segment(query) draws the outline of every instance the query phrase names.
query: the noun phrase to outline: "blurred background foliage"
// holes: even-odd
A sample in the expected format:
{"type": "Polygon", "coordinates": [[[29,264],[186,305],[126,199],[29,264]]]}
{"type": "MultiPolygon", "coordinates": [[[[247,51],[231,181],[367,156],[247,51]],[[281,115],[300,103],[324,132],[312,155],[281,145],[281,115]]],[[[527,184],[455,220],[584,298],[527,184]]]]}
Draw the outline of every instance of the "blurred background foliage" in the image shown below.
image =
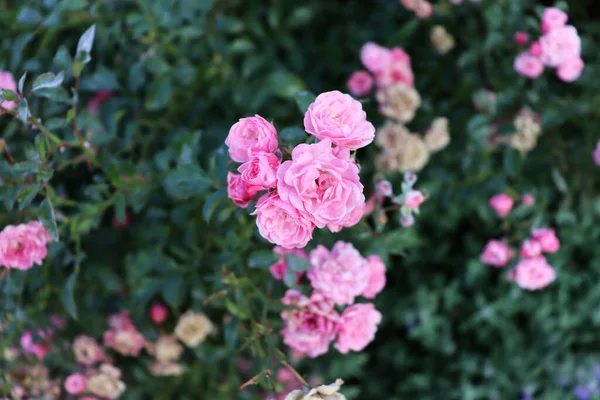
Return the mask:
{"type": "MultiPolygon", "coordinates": [[[[335,235],[319,230],[313,242],[330,245],[339,239],[351,241],[364,254],[381,254],[388,266],[388,286],[375,302],[384,317],[375,341],[363,352],[343,356],[336,352],[297,364],[301,373],[328,381],[342,376],[349,399],[511,399],[532,394],[534,399],[569,399],[576,384],[598,387],[591,369],[600,361],[600,246],[599,172],[590,157],[599,135],[599,16],[593,0],[560,1],[583,40],[584,76],[573,84],[561,83],[550,71],[534,82],[518,76],[511,67],[518,50],[511,37],[519,29],[537,35],[540,11],[552,1],[485,0],[456,6],[440,1],[432,18],[420,21],[393,0],[129,0],[0,0],[0,67],[16,76],[65,71],[65,87],[73,87],[72,62],[78,39],[91,24],[97,25],[92,60],[85,67],[76,92],[27,97],[33,114],[64,141],[76,138],[66,112],[78,102],[77,126],[89,142],[97,164],[78,149],[58,150],[47,165],[39,160],[39,132],[7,116],[0,117],[1,136],[17,161],[34,161],[24,173],[6,163],[2,166],[23,181],[18,194],[0,186],[5,209],[0,214],[1,225],[23,222],[42,213],[46,197],[53,205],[60,235],[43,267],[24,272],[14,271],[0,284],[3,292],[0,307],[10,326],[3,334],[9,344],[25,329],[45,325],[51,312],[69,316],[65,341],[82,332],[99,338],[106,326],[106,316],[123,308],[130,311],[143,334],[152,339],[157,333],[145,314],[152,300],[164,301],[172,313],[169,324],[190,307],[204,311],[219,327],[218,334],[185,356],[186,374],[173,378],[153,378],[143,366],[145,359],[121,360],[128,389],[123,399],[260,398],[269,386],[266,381],[240,392],[239,385],[271,366],[275,347],[284,348],[279,337],[278,300],[286,288],[268,274],[271,246],[258,236],[253,218],[226,199],[225,176],[230,166],[223,142],[229,127],[239,118],[257,113],[274,122],[278,130],[302,125],[295,97],[298,91],[343,90],[349,73],[360,68],[359,49],[367,41],[404,48],[410,55],[423,104],[412,126],[423,131],[436,115],[450,118],[451,147],[434,157],[418,179],[430,195],[414,228],[404,229],[394,220],[375,231],[371,220],[335,235]],[[506,281],[504,272],[484,266],[477,258],[488,239],[512,232],[521,239],[534,223],[555,226],[563,246],[549,261],[557,271],[557,281],[541,292],[526,293],[506,281]],[[525,156],[509,148],[489,146],[491,130],[509,123],[524,105],[541,115],[543,132],[536,148],[525,156]],[[501,223],[486,204],[491,194],[535,194],[536,204],[501,223]],[[449,54],[439,55],[429,41],[429,31],[434,24],[444,25],[458,44],[449,54]],[[472,98],[485,88],[496,93],[497,103],[487,112],[477,111],[472,98]],[[90,98],[105,89],[115,93],[96,114],[85,108],[90,98]],[[249,373],[240,372],[239,359],[253,359],[249,373]],[[115,230],[114,218],[123,221],[129,215],[130,227],[115,230]],[[263,335],[265,325],[275,329],[263,335]]],[[[47,362],[60,377],[73,371],[72,354],[56,347],[47,362]]],[[[367,194],[372,194],[375,147],[358,152],[367,194]]],[[[370,121],[377,125],[383,121],[373,101],[364,100],[370,121]]],[[[399,174],[386,177],[399,189],[402,178],[399,174]]]]}

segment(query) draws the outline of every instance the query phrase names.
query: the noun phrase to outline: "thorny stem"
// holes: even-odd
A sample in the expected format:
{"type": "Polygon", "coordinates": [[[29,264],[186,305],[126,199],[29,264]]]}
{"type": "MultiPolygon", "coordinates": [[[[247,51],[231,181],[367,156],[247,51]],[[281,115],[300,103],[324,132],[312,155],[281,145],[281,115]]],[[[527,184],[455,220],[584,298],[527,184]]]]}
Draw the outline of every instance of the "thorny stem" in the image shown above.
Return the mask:
{"type": "Polygon", "coordinates": [[[281,363],[283,365],[294,374],[297,379],[306,387],[311,387],[308,383],[296,369],[287,361],[287,357],[285,355],[282,351],[278,349],[274,349],[276,350],[277,357],[281,363]]]}
{"type": "Polygon", "coordinates": [[[251,385],[255,385],[262,376],[265,375],[265,376],[269,382],[274,393],[276,390],[274,384],[272,380],[272,376],[270,370],[266,369],[268,370],[263,371],[256,375],[240,386],[240,390],[242,390],[251,385]]]}

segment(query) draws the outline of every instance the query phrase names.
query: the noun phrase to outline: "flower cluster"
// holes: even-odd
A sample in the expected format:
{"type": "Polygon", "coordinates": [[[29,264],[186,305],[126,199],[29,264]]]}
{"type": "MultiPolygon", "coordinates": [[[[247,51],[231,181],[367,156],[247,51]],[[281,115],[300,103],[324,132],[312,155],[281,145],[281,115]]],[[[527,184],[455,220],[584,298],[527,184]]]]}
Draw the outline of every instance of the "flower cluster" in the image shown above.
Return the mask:
{"type": "Polygon", "coordinates": [[[313,290],[309,298],[296,290],[289,289],[280,302],[290,308],[283,311],[281,315],[284,325],[282,332],[284,343],[294,350],[311,357],[316,357],[327,352],[332,341],[336,340],[335,347],[342,353],[363,350],[374,338],[377,327],[381,320],[381,315],[374,307],[372,303],[355,303],[356,297],[374,298],[385,286],[385,266],[380,258],[372,255],[364,259],[350,243],[338,241],[330,251],[319,244],[308,256],[310,267],[306,274],[313,290]],[[340,314],[335,310],[335,305],[348,307],[340,314]]]}
{"type": "MultiPolygon", "coordinates": [[[[545,8],[542,18],[541,25],[542,36],[531,44],[528,50],[522,53],[515,59],[514,68],[520,74],[529,78],[538,78],[543,72],[545,66],[555,68],[557,76],[564,82],[573,82],[580,77],[584,68],[584,63],[581,57],[581,40],[575,27],[567,25],[568,17],[566,13],[556,8],[545,8]]],[[[518,32],[514,40],[520,45],[525,45],[528,39],[524,32],[518,32]]]]}
{"type": "MultiPolygon", "coordinates": [[[[527,290],[541,290],[555,280],[557,275],[542,253],[555,253],[560,248],[560,242],[553,229],[539,228],[531,231],[530,237],[523,241],[519,253],[520,258],[515,267],[509,274],[509,279],[514,281],[520,287],[527,290]]],[[[507,266],[516,253],[505,241],[497,240],[489,240],[480,258],[483,263],[499,268],[507,266]]],[[[513,206],[513,201],[507,194],[500,194],[493,197],[490,201],[491,206],[502,219],[510,213],[513,206]]],[[[521,201],[525,205],[531,205],[534,200],[532,196],[526,194],[521,201]]]]}
{"type": "Polygon", "coordinates": [[[267,191],[256,202],[257,225],[261,235],[270,242],[288,249],[304,247],[312,237],[314,228],[328,228],[333,232],[355,225],[362,217],[365,201],[358,165],[351,157],[351,152],[367,145],[373,141],[375,129],[367,120],[361,104],[350,96],[337,91],[321,93],[309,107],[304,117],[304,127],[307,132],[321,141],[313,144],[299,144],[291,152],[291,159],[282,162],[277,133],[273,125],[260,116],[245,118],[233,125],[225,142],[232,160],[243,163],[238,169],[239,174],[228,173],[228,195],[239,207],[246,207],[259,191],[267,191]]]}
{"type": "Polygon", "coordinates": [[[34,264],[41,265],[47,254],[47,244],[51,239],[50,235],[39,221],[33,221],[26,224],[15,225],[7,225],[0,233],[0,265],[10,269],[12,268],[24,270],[32,268],[34,264]]]}

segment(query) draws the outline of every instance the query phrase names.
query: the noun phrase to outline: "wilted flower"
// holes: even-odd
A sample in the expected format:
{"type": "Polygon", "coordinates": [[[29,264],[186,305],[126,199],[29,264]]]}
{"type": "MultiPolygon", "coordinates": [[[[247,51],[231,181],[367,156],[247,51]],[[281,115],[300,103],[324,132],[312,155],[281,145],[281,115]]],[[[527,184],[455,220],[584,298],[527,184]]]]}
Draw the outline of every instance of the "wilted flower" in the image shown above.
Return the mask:
{"type": "Polygon", "coordinates": [[[88,336],[80,335],[75,340],[73,343],[73,349],[75,356],[77,362],[82,364],[88,366],[98,363],[104,360],[105,356],[100,346],[95,339],[88,336]]]}
{"type": "Polygon", "coordinates": [[[450,141],[450,137],[448,125],[448,119],[444,117],[439,117],[434,120],[430,128],[426,133],[424,137],[425,144],[430,152],[435,152],[439,151],[443,149],[448,145],[450,141]]]}
{"type": "Polygon", "coordinates": [[[206,339],[207,336],[214,331],[214,327],[212,323],[204,314],[195,312],[190,310],[181,316],[176,326],[175,331],[176,336],[187,346],[191,348],[195,347],[206,339]]]}
{"type": "Polygon", "coordinates": [[[429,151],[425,143],[419,135],[412,134],[406,139],[408,139],[400,154],[399,161],[399,171],[404,172],[408,171],[415,172],[420,171],[428,162],[430,155],[429,151]]]}
{"type": "Polygon", "coordinates": [[[430,34],[430,38],[434,46],[441,54],[445,54],[452,50],[455,45],[455,41],[452,35],[448,33],[444,27],[440,25],[435,25],[431,30],[430,34]]]}
{"type": "Polygon", "coordinates": [[[177,361],[180,357],[183,351],[183,347],[178,343],[177,338],[173,335],[166,335],[162,334],[159,337],[153,347],[151,353],[155,356],[158,361],[163,362],[168,362],[177,361]]]}
{"type": "Polygon", "coordinates": [[[299,390],[295,390],[289,393],[285,398],[285,400],[346,400],[346,398],[343,394],[339,393],[340,388],[343,383],[343,379],[337,379],[334,384],[326,385],[322,385],[312,389],[299,390]]]}
{"type": "Polygon", "coordinates": [[[404,125],[388,121],[376,131],[375,143],[385,151],[395,154],[399,153],[404,146],[411,133],[404,125]]]}
{"type": "Polygon", "coordinates": [[[520,151],[525,152],[532,150],[537,145],[537,139],[542,133],[541,127],[538,116],[530,110],[525,107],[517,116],[514,121],[514,124],[517,130],[516,133],[508,137],[508,145],[520,151]]]}
{"type": "Polygon", "coordinates": [[[107,364],[103,364],[100,369],[100,371],[95,372],[87,379],[86,386],[86,391],[95,395],[112,400],[119,398],[124,393],[126,386],[124,382],[120,380],[120,371],[113,367],[107,364]]]}
{"type": "Polygon", "coordinates": [[[410,87],[402,83],[396,83],[396,84],[389,86],[378,91],[376,97],[379,104],[379,111],[385,116],[405,123],[409,122],[413,119],[417,109],[421,106],[421,98],[415,87],[410,87]]]}

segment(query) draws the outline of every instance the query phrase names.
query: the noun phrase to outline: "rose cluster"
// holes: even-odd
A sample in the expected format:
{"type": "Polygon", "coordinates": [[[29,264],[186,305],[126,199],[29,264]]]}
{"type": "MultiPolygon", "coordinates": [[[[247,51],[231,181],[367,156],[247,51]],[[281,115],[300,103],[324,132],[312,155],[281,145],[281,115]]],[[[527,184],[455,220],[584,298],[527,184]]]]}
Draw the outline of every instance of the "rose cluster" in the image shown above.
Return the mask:
{"type": "MultiPolygon", "coordinates": [[[[545,67],[555,68],[557,76],[564,82],[573,82],[580,77],[584,68],[584,63],[581,57],[581,40],[576,28],[567,24],[568,18],[566,13],[556,8],[545,8],[541,23],[541,37],[530,45],[527,51],[523,52],[515,59],[514,68],[520,74],[529,78],[538,78],[543,72],[545,67]]],[[[528,42],[528,35],[524,32],[517,32],[513,38],[518,45],[525,46],[528,42]]]]}
{"type": "Polygon", "coordinates": [[[33,221],[26,224],[15,225],[7,225],[0,233],[0,265],[10,269],[10,268],[25,270],[32,268],[34,264],[41,265],[47,254],[47,244],[51,239],[50,235],[39,221],[33,221]]]}
{"type": "Polygon", "coordinates": [[[291,152],[291,159],[283,161],[279,147],[277,131],[273,125],[258,115],[242,119],[231,127],[226,141],[231,159],[242,164],[238,169],[239,174],[228,173],[228,196],[237,206],[244,207],[261,192],[266,192],[257,200],[255,213],[259,232],[265,239],[284,248],[303,248],[311,239],[314,228],[328,228],[333,232],[355,225],[362,218],[365,201],[362,184],[359,177],[359,168],[350,153],[373,142],[375,128],[367,120],[361,104],[349,95],[336,91],[321,93],[309,107],[304,116],[304,129],[320,141],[313,144],[299,144],[291,152]]]}
{"type": "MultiPolygon", "coordinates": [[[[285,344],[295,351],[311,357],[315,357],[327,353],[330,343],[335,340],[334,346],[342,353],[363,350],[374,338],[381,316],[372,303],[355,303],[356,298],[360,296],[372,299],[386,286],[385,266],[378,256],[372,255],[365,258],[349,243],[338,241],[331,250],[320,245],[308,254],[304,253],[301,257],[307,259],[311,265],[305,274],[313,290],[311,295],[307,297],[297,290],[289,289],[280,302],[289,308],[283,311],[281,315],[284,325],[282,332],[285,344]],[[335,306],[347,306],[340,315],[335,306]]],[[[278,279],[290,269],[284,256],[270,269],[274,276],[278,279]]]]}
{"type": "MultiPolygon", "coordinates": [[[[555,253],[560,247],[560,242],[553,229],[543,228],[532,229],[530,237],[523,241],[519,252],[520,258],[515,267],[509,274],[509,279],[514,281],[520,287],[527,290],[541,290],[555,280],[557,274],[542,253],[555,253]]],[[[504,240],[490,240],[486,245],[480,258],[483,263],[499,268],[507,266],[516,253],[504,240]]],[[[491,206],[502,219],[510,213],[513,206],[513,201],[507,194],[500,194],[493,197],[490,201],[491,206]]],[[[533,204],[534,200],[531,195],[524,195],[521,203],[527,206],[533,204]]]]}

